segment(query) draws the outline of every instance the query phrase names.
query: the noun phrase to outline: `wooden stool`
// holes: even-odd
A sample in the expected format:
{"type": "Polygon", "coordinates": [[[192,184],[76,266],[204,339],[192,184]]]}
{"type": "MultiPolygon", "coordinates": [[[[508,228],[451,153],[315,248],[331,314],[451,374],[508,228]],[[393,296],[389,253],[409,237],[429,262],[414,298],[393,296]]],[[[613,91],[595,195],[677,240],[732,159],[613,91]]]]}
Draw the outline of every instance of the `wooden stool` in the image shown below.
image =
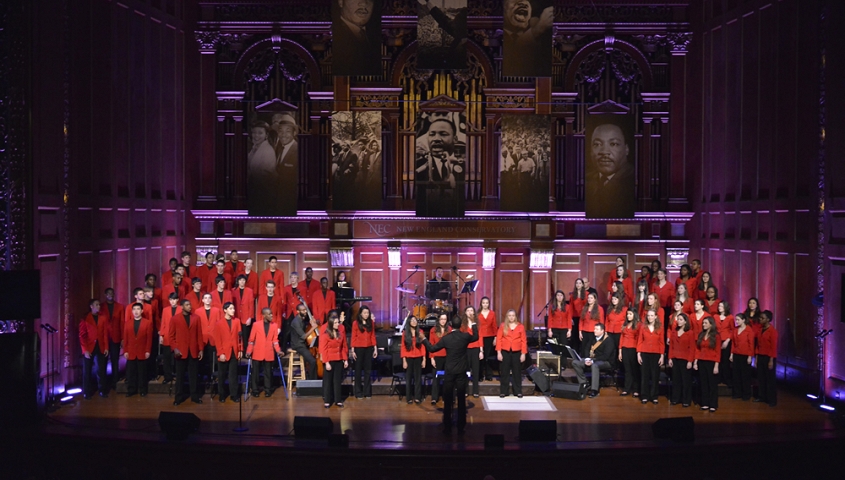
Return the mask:
{"type": "Polygon", "coordinates": [[[287,385],[288,391],[291,391],[294,382],[301,379],[306,380],[304,362],[299,354],[294,351],[290,351],[288,354],[287,377],[287,385]],[[299,366],[299,373],[294,377],[293,372],[294,366],[299,366]]]}

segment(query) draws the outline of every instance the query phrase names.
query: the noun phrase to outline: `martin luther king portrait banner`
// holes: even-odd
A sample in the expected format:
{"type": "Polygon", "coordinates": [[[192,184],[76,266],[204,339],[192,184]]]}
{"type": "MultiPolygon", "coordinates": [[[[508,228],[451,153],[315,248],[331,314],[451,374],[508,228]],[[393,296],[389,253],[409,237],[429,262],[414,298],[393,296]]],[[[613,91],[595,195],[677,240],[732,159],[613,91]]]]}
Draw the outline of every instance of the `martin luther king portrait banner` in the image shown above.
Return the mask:
{"type": "Polygon", "coordinates": [[[377,75],[381,73],[382,17],[381,6],[383,0],[332,0],[332,71],[333,75],[350,76],[358,76],[377,75]]]}
{"type": "Polygon", "coordinates": [[[380,111],[339,111],[333,113],[331,122],[332,146],[332,209],[337,210],[376,210],[381,209],[383,183],[382,166],[382,138],[381,127],[382,117],[380,111]]]}
{"type": "Polygon", "coordinates": [[[261,112],[254,117],[250,125],[249,150],[247,158],[248,212],[250,216],[297,216],[298,182],[298,146],[297,139],[298,127],[292,112],[278,112],[261,112]]]}
{"type": "Polygon", "coordinates": [[[529,77],[549,77],[552,73],[552,39],[554,16],[553,0],[503,0],[503,72],[504,76],[529,77]]]}
{"type": "Polygon", "coordinates": [[[551,147],[551,124],[550,117],[541,115],[502,115],[502,140],[500,158],[500,208],[504,211],[549,212],[549,166],[551,147]]]}
{"type": "Polygon", "coordinates": [[[417,56],[417,69],[428,69],[465,70],[467,66],[467,0],[418,0],[418,15],[417,38],[418,47],[417,56]]]}
{"type": "Polygon", "coordinates": [[[585,146],[585,169],[586,173],[585,184],[585,209],[587,218],[634,218],[636,199],[635,195],[634,142],[634,119],[630,113],[623,114],[588,114],[586,119],[585,146]]]}
{"type": "Polygon", "coordinates": [[[465,211],[466,145],[466,116],[464,112],[421,112],[417,118],[417,130],[415,144],[414,182],[416,187],[416,215],[424,217],[462,217],[465,211]]]}

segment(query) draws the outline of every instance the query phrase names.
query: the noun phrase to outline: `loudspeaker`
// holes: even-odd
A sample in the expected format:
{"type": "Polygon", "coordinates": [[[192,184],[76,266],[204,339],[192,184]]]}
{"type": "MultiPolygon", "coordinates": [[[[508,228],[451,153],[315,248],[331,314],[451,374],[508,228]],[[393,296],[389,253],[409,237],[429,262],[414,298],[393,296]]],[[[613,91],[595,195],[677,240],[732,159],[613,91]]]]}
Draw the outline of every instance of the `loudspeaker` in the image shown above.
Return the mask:
{"type": "Polygon", "coordinates": [[[158,422],[162,431],[165,432],[167,439],[172,440],[184,440],[192,433],[198,431],[200,424],[200,419],[195,415],[191,413],[177,412],[169,412],[161,411],[159,417],[158,422]]]}
{"type": "MultiPolygon", "coordinates": [[[[0,335],[0,385],[4,386],[3,393],[0,397],[0,425],[28,425],[38,423],[40,419],[40,413],[38,395],[38,384],[40,376],[40,339],[36,333],[10,333],[0,335]]],[[[33,322],[29,322],[30,328],[33,322]]]]}
{"type": "Polygon", "coordinates": [[[505,445],[505,439],[504,435],[500,434],[485,434],[484,439],[485,450],[503,450],[505,445]]]}
{"type": "Polygon", "coordinates": [[[587,389],[582,384],[576,383],[572,383],[557,381],[552,383],[552,396],[558,398],[565,398],[575,400],[582,400],[586,398],[587,389]]]}
{"type": "Polygon", "coordinates": [[[330,434],[328,437],[328,447],[345,448],[349,448],[349,436],[346,434],[330,434]]]}
{"type": "Polygon", "coordinates": [[[652,427],[654,437],[658,439],[670,438],[673,442],[690,442],[694,441],[694,419],[691,417],[667,418],[662,418],[657,420],[652,427]]]}
{"type": "Polygon", "coordinates": [[[549,392],[549,379],[546,374],[546,373],[541,370],[535,366],[530,366],[527,371],[528,375],[532,380],[540,391],[544,393],[549,392]]]}
{"type": "Polygon", "coordinates": [[[296,395],[300,397],[313,396],[322,396],[322,380],[296,380],[296,395]]]}
{"type": "Polygon", "coordinates": [[[555,420],[521,420],[519,423],[519,441],[551,442],[556,441],[557,437],[557,431],[556,433],[557,423],[555,420]]]}
{"type": "Polygon", "coordinates": [[[333,422],[330,418],[324,417],[313,417],[295,416],[294,421],[294,430],[295,438],[300,439],[328,439],[333,430],[333,422]]]}

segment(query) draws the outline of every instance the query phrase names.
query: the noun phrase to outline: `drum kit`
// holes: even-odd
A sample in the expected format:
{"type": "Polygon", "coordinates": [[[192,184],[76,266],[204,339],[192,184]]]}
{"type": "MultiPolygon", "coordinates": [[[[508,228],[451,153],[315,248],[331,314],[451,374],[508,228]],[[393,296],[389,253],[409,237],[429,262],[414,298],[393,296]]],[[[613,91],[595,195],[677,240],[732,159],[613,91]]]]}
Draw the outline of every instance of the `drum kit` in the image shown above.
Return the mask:
{"type": "MultiPolygon", "coordinates": [[[[406,307],[403,301],[403,310],[409,312],[408,315],[414,315],[423,327],[434,326],[440,314],[445,313],[451,314],[455,308],[453,304],[448,300],[435,299],[429,298],[424,295],[417,295],[416,288],[411,289],[403,286],[399,286],[394,289],[401,293],[404,300],[408,300],[412,302],[410,308],[406,307]]],[[[442,293],[451,293],[447,287],[442,293]]]]}

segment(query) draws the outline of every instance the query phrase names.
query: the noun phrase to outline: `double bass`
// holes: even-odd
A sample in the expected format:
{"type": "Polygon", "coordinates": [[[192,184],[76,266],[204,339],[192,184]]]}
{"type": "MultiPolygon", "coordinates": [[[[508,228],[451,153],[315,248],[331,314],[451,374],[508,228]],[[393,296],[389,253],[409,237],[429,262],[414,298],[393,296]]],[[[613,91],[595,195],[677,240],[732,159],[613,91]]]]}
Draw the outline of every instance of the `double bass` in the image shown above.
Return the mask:
{"type": "Polygon", "coordinates": [[[305,308],[310,321],[313,324],[317,324],[317,326],[312,328],[306,337],[305,341],[309,348],[309,352],[313,355],[316,360],[316,370],[317,378],[321,379],[323,378],[324,366],[320,356],[318,343],[319,337],[319,324],[316,320],[307,304],[299,292],[295,292],[298,299],[305,308]]]}

